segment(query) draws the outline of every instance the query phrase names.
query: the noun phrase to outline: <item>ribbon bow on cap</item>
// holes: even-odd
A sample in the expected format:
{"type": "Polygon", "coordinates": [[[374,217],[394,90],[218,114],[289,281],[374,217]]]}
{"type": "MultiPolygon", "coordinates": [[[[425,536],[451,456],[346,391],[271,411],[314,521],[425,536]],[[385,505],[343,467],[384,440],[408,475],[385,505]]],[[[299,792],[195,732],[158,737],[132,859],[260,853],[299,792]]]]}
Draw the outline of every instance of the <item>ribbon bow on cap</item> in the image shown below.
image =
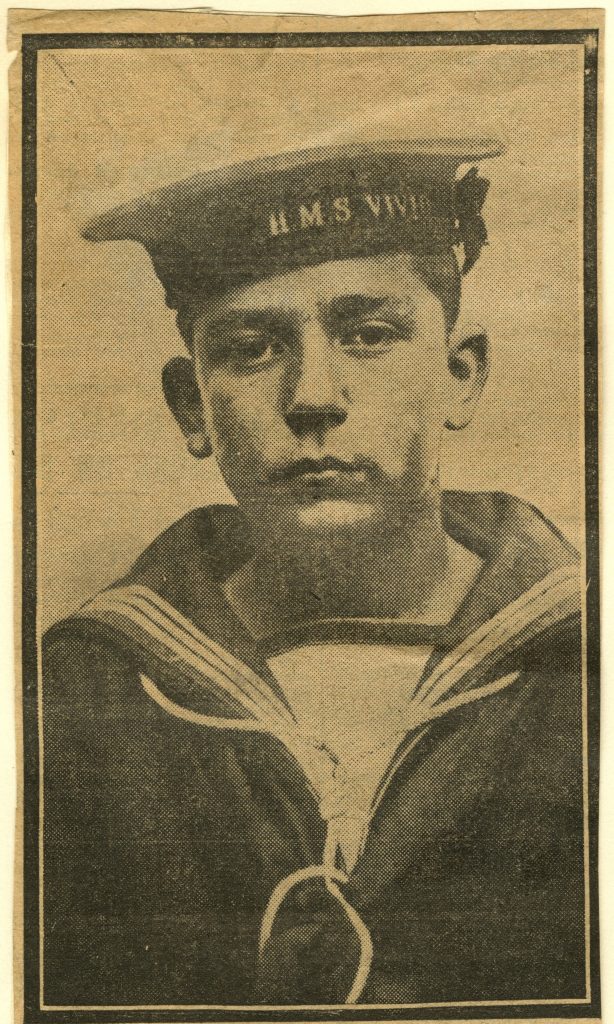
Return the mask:
{"type": "Polygon", "coordinates": [[[455,201],[458,224],[459,239],[463,244],[465,256],[461,274],[466,275],[479,258],[482,247],[487,243],[488,237],[486,227],[481,212],[490,184],[488,180],[479,176],[476,167],[472,167],[455,185],[455,201]]]}

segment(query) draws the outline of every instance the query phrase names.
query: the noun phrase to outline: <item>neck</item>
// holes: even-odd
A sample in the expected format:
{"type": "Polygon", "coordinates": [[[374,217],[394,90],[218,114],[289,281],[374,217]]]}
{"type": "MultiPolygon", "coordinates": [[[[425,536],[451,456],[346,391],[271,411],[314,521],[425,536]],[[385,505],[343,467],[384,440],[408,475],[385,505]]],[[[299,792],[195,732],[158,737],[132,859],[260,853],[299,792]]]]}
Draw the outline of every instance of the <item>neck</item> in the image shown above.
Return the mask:
{"type": "Polygon", "coordinates": [[[308,544],[303,539],[260,536],[256,539],[254,559],[231,578],[226,588],[230,603],[256,634],[265,634],[305,620],[344,617],[385,618],[404,618],[415,621],[447,621],[459,600],[458,588],[451,577],[462,577],[461,590],[466,591],[468,574],[473,578],[476,559],[447,536],[442,526],[439,493],[430,495],[421,515],[364,535],[325,535],[308,544]]]}
{"type": "Polygon", "coordinates": [[[446,551],[446,536],[438,519],[420,521],[405,529],[387,530],[384,537],[375,532],[368,535],[322,537],[313,545],[295,545],[289,548],[264,549],[254,563],[263,580],[269,575],[279,589],[294,611],[312,617],[362,616],[367,617],[397,616],[404,611],[418,608],[425,597],[425,591],[441,571],[446,551]]]}

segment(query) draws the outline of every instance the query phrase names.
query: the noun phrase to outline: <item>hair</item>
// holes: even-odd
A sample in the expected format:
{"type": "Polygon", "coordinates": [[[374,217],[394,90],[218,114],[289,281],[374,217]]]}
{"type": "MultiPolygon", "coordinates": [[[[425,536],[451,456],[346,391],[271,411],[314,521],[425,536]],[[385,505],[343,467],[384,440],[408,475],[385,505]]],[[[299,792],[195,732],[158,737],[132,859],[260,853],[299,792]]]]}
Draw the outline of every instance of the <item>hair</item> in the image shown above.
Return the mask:
{"type": "MultiPolygon", "coordinates": [[[[457,323],[460,309],[461,289],[461,273],[454,250],[449,249],[442,253],[434,254],[418,254],[399,250],[398,255],[411,257],[412,268],[418,274],[429,289],[439,300],[443,310],[446,330],[449,335],[457,323]]],[[[184,299],[178,306],[176,317],[177,327],[189,351],[193,350],[193,327],[198,308],[197,303],[184,299]]]]}
{"type": "Polygon", "coordinates": [[[429,289],[438,299],[442,305],[447,333],[450,334],[457,322],[460,310],[462,276],[454,250],[449,248],[444,253],[425,255],[411,254],[412,262],[412,267],[422,279],[429,289]]]}

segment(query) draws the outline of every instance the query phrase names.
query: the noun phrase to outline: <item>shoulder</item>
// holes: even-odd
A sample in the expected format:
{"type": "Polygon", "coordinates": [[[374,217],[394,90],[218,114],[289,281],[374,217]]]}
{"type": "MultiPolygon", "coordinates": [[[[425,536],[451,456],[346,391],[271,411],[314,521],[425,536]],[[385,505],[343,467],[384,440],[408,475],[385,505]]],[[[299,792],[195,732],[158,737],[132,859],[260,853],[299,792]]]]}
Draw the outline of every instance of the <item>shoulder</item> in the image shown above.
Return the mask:
{"type": "Polygon", "coordinates": [[[559,692],[579,689],[582,647],[581,636],[581,613],[583,601],[583,589],[580,559],[575,549],[556,527],[532,504],[505,493],[448,491],[443,494],[443,515],[445,528],[455,540],[471,549],[483,559],[484,565],[472,592],[470,606],[479,623],[488,624],[502,651],[513,651],[514,667],[523,670],[559,692]]]}
{"type": "Polygon", "coordinates": [[[467,541],[481,544],[486,547],[496,546],[500,549],[503,545],[512,542],[520,549],[530,551],[531,555],[552,566],[579,562],[578,552],[561,531],[535,504],[508,493],[499,491],[475,492],[471,491],[449,490],[443,492],[442,501],[444,524],[462,542],[467,541]]]}
{"type": "Polygon", "coordinates": [[[138,681],[139,666],[136,658],[119,634],[109,627],[71,615],[53,626],[44,635],[42,641],[42,658],[43,694],[45,706],[70,706],[74,712],[81,706],[86,710],[102,704],[121,702],[138,681]]]}
{"type": "Polygon", "coordinates": [[[202,585],[223,579],[247,558],[251,550],[249,532],[243,515],[236,505],[213,505],[193,509],[157,536],[142,553],[116,585],[146,585],[172,603],[180,606],[191,591],[197,591],[202,585]]]}
{"type": "MultiPolygon", "coordinates": [[[[207,614],[214,615],[219,581],[246,557],[249,542],[241,514],[234,506],[211,506],[192,510],[160,534],[139,556],[126,574],[111,585],[104,593],[118,591],[122,588],[145,588],[162,599],[190,620],[198,621],[204,615],[203,602],[207,603],[207,614]]],[[[106,698],[125,689],[126,679],[133,679],[143,664],[136,645],[131,644],[124,630],[114,627],[112,615],[106,623],[85,614],[89,603],[47,629],[42,640],[42,661],[47,695],[69,689],[74,697],[80,692],[85,699],[94,700],[104,691],[106,698]]]]}

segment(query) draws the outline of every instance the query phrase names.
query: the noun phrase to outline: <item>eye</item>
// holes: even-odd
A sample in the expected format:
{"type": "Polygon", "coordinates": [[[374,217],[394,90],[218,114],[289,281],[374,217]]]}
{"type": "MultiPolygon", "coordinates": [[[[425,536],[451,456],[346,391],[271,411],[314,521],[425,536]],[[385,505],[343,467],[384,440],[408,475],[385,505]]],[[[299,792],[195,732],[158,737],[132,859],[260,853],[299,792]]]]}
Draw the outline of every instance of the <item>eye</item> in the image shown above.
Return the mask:
{"type": "Polygon", "coordinates": [[[225,338],[225,350],[228,361],[238,368],[256,369],[267,365],[283,352],[284,346],[281,340],[272,332],[264,330],[250,329],[244,329],[228,334],[225,338]]]}
{"type": "Polygon", "coordinates": [[[405,339],[409,333],[407,329],[384,321],[371,320],[347,327],[339,333],[339,340],[344,349],[348,350],[355,354],[374,355],[381,354],[389,351],[395,342],[405,339]]]}

